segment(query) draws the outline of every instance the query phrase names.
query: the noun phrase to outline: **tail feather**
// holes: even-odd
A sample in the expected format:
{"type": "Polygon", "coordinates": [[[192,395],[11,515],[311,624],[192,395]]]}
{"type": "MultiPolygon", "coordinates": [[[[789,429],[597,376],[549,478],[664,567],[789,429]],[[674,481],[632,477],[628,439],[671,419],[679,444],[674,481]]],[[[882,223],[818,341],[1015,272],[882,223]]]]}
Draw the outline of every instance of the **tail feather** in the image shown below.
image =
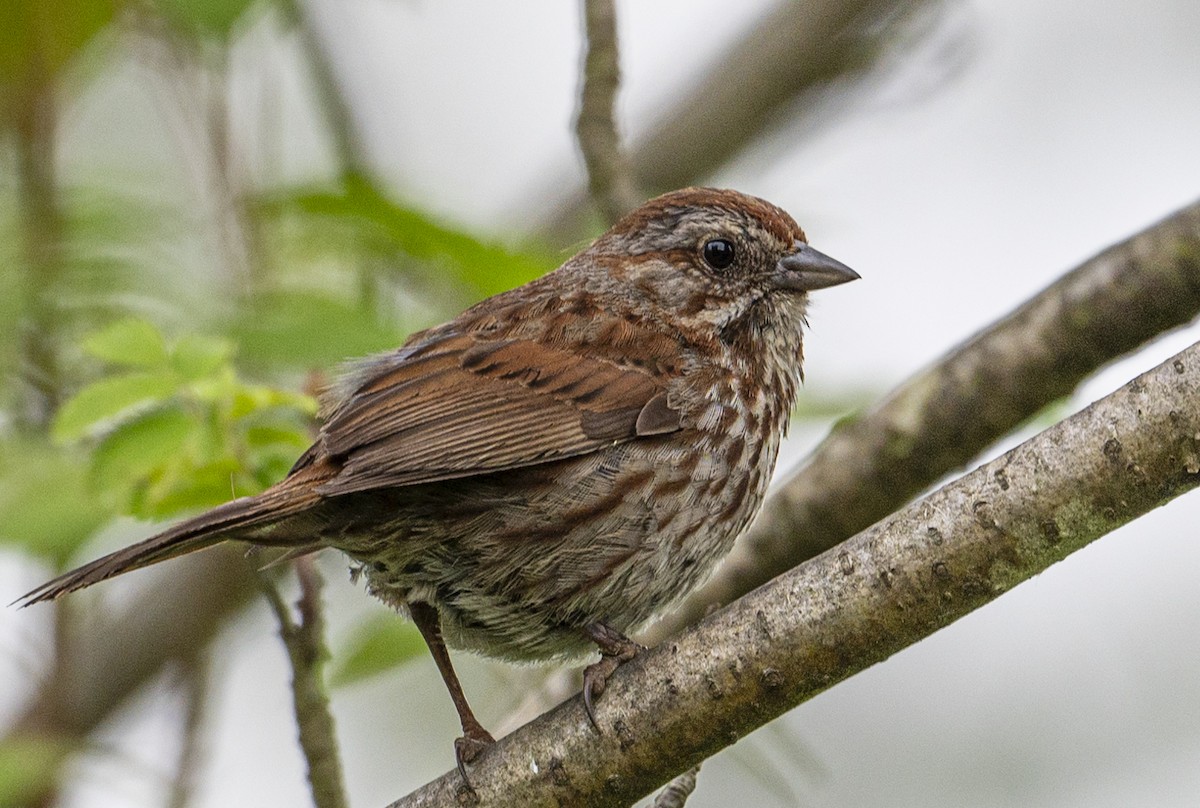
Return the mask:
{"type": "Polygon", "coordinates": [[[244,538],[258,544],[274,545],[311,544],[313,536],[277,537],[255,531],[252,535],[245,535],[250,528],[268,526],[308,509],[321,498],[308,486],[294,485],[295,478],[291,478],[257,496],[240,498],[214,508],[138,543],[109,554],[57,577],[26,594],[15,602],[23,606],[56,599],[60,596],[127,572],[204,549],[230,539],[244,538]]]}

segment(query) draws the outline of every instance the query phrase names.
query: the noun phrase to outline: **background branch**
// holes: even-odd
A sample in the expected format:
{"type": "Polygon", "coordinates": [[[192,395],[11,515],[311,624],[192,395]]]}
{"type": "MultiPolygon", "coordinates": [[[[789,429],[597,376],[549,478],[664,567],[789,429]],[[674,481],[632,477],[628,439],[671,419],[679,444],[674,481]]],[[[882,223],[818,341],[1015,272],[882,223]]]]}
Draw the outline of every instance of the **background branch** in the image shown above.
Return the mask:
{"type": "Polygon", "coordinates": [[[179,686],[185,701],[181,735],[181,747],[177,767],[166,802],[166,808],[186,808],[192,801],[196,785],[197,770],[202,761],[202,731],[206,709],[209,703],[209,677],[211,673],[207,649],[201,649],[193,659],[186,662],[180,673],[179,686]]]}
{"type": "Polygon", "coordinates": [[[338,170],[344,173],[351,172],[367,177],[374,175],[369,163],[361,121],[354,113],[345,88],[335,67],[336,57],[328,40],[322,33],[312,0],[281,0],[280,6],[297,24],[305,43],[306,63],[316,87],[322,123],[331,140],[338,170]]]}
{"type": "MultiPolygon", "coordinates": [[[[691,630],[633,660],[612,678],[599,707],[600,734],[589,725],[578,696],[504,739],[473,767],[472,780],[483,804],[624,806],[819,692],[933,633],[1110,531],[1200,484],[1200,346],[1199,342],[1101,400],[1010,451],[708,617],[691,630]]],[[[455,805],[460,778],[453,771],[395,803],[392,807],[455,805]]]]}
{"type": "Polygon", "coordinates": [[[115,707],[160,670],[168,660],[188,660],[220,629],[227,615],[243,604],[254,590],[254,578],[241,548],[223,547],[181,560],[155,576],[153,583],[121,610],[91,610],[94,618],[79,623],[62,641],[63,647],[47,680],[14,728],[14,735],[25,732],[44,733],[65,740],[82,737],[95,728],[115,707]]]}
{"type": "Polygon", "coordinates": [[[25,264],[22,288],[24,314],[20,327],[19,376],[21,387],[16,413],[20,425],[30,431],[44,429],[61,403],[63,385],[58,344],[62,328],[62,318],[56,293],[62,273],[62,215],[56,178],[57,113],[54,80],[46,64],[47,56],[37,47],[29,50],[22,80],[14,96],[15,139],[17,148],[16,175],[20,188],[19,200],[25,264]]]}
{"type": "MultiPolygon", "coordinates": [[[[440,270],[437,290],[380,223],[407,222],[408,204],[392,204],[377,180],[363,185],[365,133],[379,132],[380,153],[414,210],[466,218],[511,204],[512,182],[482,184],[462,149],[506,134],[470,124],[521,106],[527,126],[501,151],[523,165],[523,182],[545,174],[569,143],[563,126],[538,129],[537,116],[563,99],[561,17],[531,12],[517,24],[522,38],[494,37],[492,20],[445,11],[413,17],[404,4],[364,15],[323,0],[113,5],[110,0],[16,1],[0,55],[0,122],[7,127],[8,273],[0,272],[0,363],[9,371],[0,414],[0,502],[6,558],[19,581],[40,564],[56,569],[77,554],[110,505],[85,477],[84,461],[109,440],[53,450],[46,427],[57,403],[111,370],[89,358],[84,332],[126,316],[148,319],[175,337],[199,328],[235,345],[257,378],[290,387],[321,355],[356,355],[378,318],[381,348],[401,321],[434,316],[415,301],[453,291],[440,270]],[[253,191],[249,259],[266,295],[241,295],[210,247],[218,233],[208,215],[209,140],[234,192],[253,191]],[[177,64],[158,30],[136,25],[154,15],[199,49],[177,64]],[[404,67],[434,62],[450,48],[461,57],[435,81],[406,82],[404,67]],[[509,73],[513,42],[539,58],[509,73]],[[228,94],[228,116],[201,99],[228,94]],[[377,85],[392,67],[399,72],[385,93],[377,85]],[[180,97],[150,92],[160,81],[180,97]]],[[[1189,29],[1200,23],[1194,13],[1169,18],[1126,3],[1083,40],[1074,17],[1029,10],[981,17],[955,4],[856,1],[777,2],[755,12],[692,20],[638,11],[620,45],[672,43],[672,88],[654,60],[624,60],[625,94],[638,64],[647,67],[645,91],[660,101],[643,125],[621,118],[640,161],[654,133],[692,113],[691,142],[668,138],[650,168],[681,163],[680,184],[695,182],[685,147],[735,155],[753,143],[753,154],[720,171],[723,183],[809,184],[824,189],[819,217],[844,223],[848,239],[868,243],[881,210],[893,226],[886,242],[905,274],[935,273],[916,236],[935,220],[970,243],[983,243],[998,221],[1055,251],[1076,251],[1112,221],[1141,221],[1178,203],[1190,180],[1179,159],[1187,91],[1189,29]],[[1113,41],[1156,55],[1162,93],[1119,93],[1109,74],[1113,41]],[[797,83],[759,122],[721,99],[753,107],[796,80],[783,63],[795,59],[834,68],[797,83]],[[1057,45],[1076,48],[1078,66],[1056,90],[1044,86],[1057,45]],[[1117,187],[1135,175],[1155,179],[1118,198],[1093,193],[1099,181],[1117,187]],[[910,205],[913,174],[945,180],[910,205]],[[1131,150],[1158,159],[1162,172],[1121,157],[1131,150]],[[1133,107],[1140,122],[1134,143],[1122,127],[1133,107]],[[967,55],[976,63],[946,81],[967,55]],[[730,129],[744,140],[730,152],[730,129]]],[[[41,803],[145,779],[146,769],[119,765],[105,751],[113,730],[137,747],[139,735],[122,732],[126,717],[179,718],[174,701],[139,698],[152,688],[177,686],[177,663],[208,643],[257,588],[238,547],[141,573],[53,607],[11,613],[5,624],[14,676],[1,745],[31,775],[59,778],[41,803]],[[97,762],[116,779],[78,778],[97,762]]],[[[892,498],[891,474],[868,470],[880,433],[839,430],[789,496],[799,513],[789,518],[786,501],[771,503],[753,536],[805,542],[795,550],[742,545],[781,567],[862,527],[871,495],[892,498]],[[846,480],[853,510],[844,521],[822,521],[846,480]]],[[[251,693],[256,667],[222,664],[235,678],[210,694],[239,708],[204,720],[203,734],[244,745],[246,718],[286,734],[292,718],[251,693]]],[[[1111,660],[1167,706],[1196,693],[1159,687],[1137,664],[1158,615],[1132,609],[1129,618],[1147,623],[1111,660]]],[[[221,755],[203,766],[206,792],[241,793],[266,784],[244,755],[221,755]]],[[[917,391],[896,401],[897,452],[914,429],[958,430],[955,418],[929,418],[917,391]]],[[[467,259],[456,275],[473,291],[501,285],[495,262],[467,259]]],[[[1073,759],[1101,778],[1106,757],[1073,743],[1057,746],[1056,767],[1073,759]]],[[[833,766],[828,787],[855,789],[853,767],[883,747],[859,749],[833,766]]],[[[465,228],[434,231],[433,247],[455,253],[465,228]]],[[[1166,286],[1162,295],[1130,298],[1138,305],[1174,307],[1182,299],[1166,286]]],[[[240,663],[260,650],[237,642],[211,651],[240,663]]],[[[1033,322],[1032,361],[1058,336],[1033,322]]],[[[594,207],[575,179],[577,213],[595,225],[594,207]]],[[[171,773],[170,751],[149,746],[154,771],[171,773]]],[[[1132,747],[1124,725],[1108,742],[1114,759],[1132,747]]],[[[1087,676],[1075,706],[1112,679],[1087,676]]],[[[982,266],[958,268],[955,285],[975,283],[982,266]]],[[[867,296],[863,304],[891,317],[895,302],[867,296]]],[[[752,568],[730,585],[735,593],[765,574],[752,568]]],[[[1005,713],[1016,731],[1034,732],[1017,711],[1005,713]]],[[[911,750],[937,754],[943,733],[911,750]]],[[[287,466],[284,448],[275,471],[262,466],[264,482],[287,466]]],[[[572,230],[552,236],[557,245],[581,238],[572,230]]],[[[737,755],[775,755],[761,744],[737,755]]],[[[375,710],[350,697],[346,710],[375,710]]],[[[561,176],[553,196],[572,192],[561,176]]],[[[924,302],[952,306],[954,294],[924,302]]],[[[833,700],[855,699],[854,685],[833,700]]]]}
{"type": "Polygon", "coordinates": [[[292,561],[300,584],[300,596],[297,602],[300,621],[293,620],[289,609],[270,580],[263,573],[262,589],[280,624],[280,635],[287,650],[293,673],[292,691],[300,745],[305,758],[312,797],[316,808],[346,808],[347,804],[335,728],[322,673],[328,654],[324,641],[324,624],[320,597],[321,579],[311,557],[305,556],[292,561]]]}
{"type": "Polygon", "coordinates": [[[580,96],[580,107],[576,123],[576,134],[588,173],[591,196],[607,222],[611,224],[639,203],[640,199],[634,185],[628,161],[622,149],[615,119],[615,105],[620,76],[615,7],[612,0],[584,0],[586,48],[580,96]]]}
{"type": "MultiPolygon", "coordinates": [[[[650,195],[695,183],[720,167],[764,133],[798,95],[832,81],[864,75],[894,31],[894,23],[928,4],[903,4],[890,0],[814,0],[806,3],[782,2],[714,60],[707,71],[689,84],[689,89],[669,107],[646,135],[637,139],[628,156],[634,185],[650,195]]],[[[541,228],[543,236],[559,241],[573,241],[580,231],[588,199],[582,192],[556,208],[553,216],[541,228]]]]}

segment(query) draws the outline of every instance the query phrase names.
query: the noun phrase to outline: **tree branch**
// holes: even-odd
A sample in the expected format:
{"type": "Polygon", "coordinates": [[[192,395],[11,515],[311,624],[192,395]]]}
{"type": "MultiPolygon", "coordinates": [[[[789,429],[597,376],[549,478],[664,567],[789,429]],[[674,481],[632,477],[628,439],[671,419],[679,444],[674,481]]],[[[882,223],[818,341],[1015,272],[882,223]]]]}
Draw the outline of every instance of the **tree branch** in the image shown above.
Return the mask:
{"type": "MultiPolygon", "coordinates": [[[[695,628],[627,663],[611,680],[597,711],[602,733],[590,726],[578,696],[500,741],[473,767],[472,782],[483,804],[535,806],[624,806],[824,689],[933,633],[1110,531],[1200,484],[1200,346],[1199,342],[1077,414],[701,621],[695,628]]],[[[392,806],[457,806],[461,778],[453,770],[392,806]]]]}
{"type": "MultiPolygon", "coordinates": [[[[51,739],[66,748],[73,748],[108,717],[125,699],[161,671],[168,661],[179,660],[186,664],[213,638],[229,616],[243,606],[253,591],[254,578],[240,548],[217,548],[173,563],[169,568],[146,574],[156,578],[124,610],[89,609],[87,620],[65,620],[56,643],[54,663],[32,701],[4,736],[5,741],[26,737],[51,739]]],[[[29,804],[43,804],[56,787],[48,773],[41,792],[30,796],[29,804]]],[[[83,607],[81,602],[57,604],[56,609],[83,607]]],[[[56,766],[66,764],[70,756],[64,755],[54,761],[56,766]]]]}
{"type": "Polygon", "coordinates": [[[375,173],[370,169],[362,123],[355,114],[344,86],[334,66],[336,59],[327,37],[322,34],[311,0],[284,0],[280,4],[286,15],[297,22],[299,30],[305,42],[304,54],[314,82],[321,116],[332,141],[337,171],[342,174],[350,172],[370,177],[375,173]]]}
{"type": "Polygon", "coordinates": [[[296,604],[300,614],[299,623],[293,620],[289,609],[270,580],[264,575],[262,579],[263,591],[280,624],[280,635],[287,650],[293,673],[292,691],[300,744],[305,758],[312,797],[316,808],[347,808],[335,728],[321,670],[329,654],[324,643],[324,625],[320,597],[321,579],[311,557],[300,557],[293,562],[300,583],[301,595],[296,604]]]}
{"type": "Polygon", "coordinates": [[[615,119],[615,103],[620,77],[615,8],[612,0],[584,0],[587,49],[584,62],[579,112],[576,123],[577,138],[588,172],[591,197],[608,223],[613,223],[640,201],[634,185],[628,160],[622,149],[615,119]]]}
{"type": "Polygon", "coordinates": [[[65,637],[54,669],[11,733],[35,732],[62,738],[82,737],[95,728],[116,706],[159,671],[167,660],[191,658],[219,629],[228,615],[244,604],[253,591],[254,579],[242,548],[217,548],[179,561],[158,573],[153,584],[123,609],[111,612],[104,610],[65,637]]]}
{"type": "Polygon", "coordinates": [[[713,604],[725,604],[879,520],[947,474],[959,468],[1044,407],[1067,394],[1102,365],[1195,318],[1200,309],[1200,202],[1196,202],[1083,263],[1026,303],[910,379],[865,414],[839,425],[768,501],[757,521],[711,580],[651,630],[648,641],[657,642],[701,618],[713,604]]]}
{"type": "Polygon", "coordinates": [[[185,700],[185,706],[181,731],[181,747],[176,769],[166,801],[166,808],[188,808],[194,798],[197,770],[202,760],[202,725],[209,697],[209,677],[211,673],[207,649],[201,649],[192,660],[185,662],[180,672],[179,687],[185,700]]]}
{"type": "Polygon", "coordinates": [[[18,425],[32,432],[45,429],[60,405],[64,393],[59,342],[64,323],[58,300],[63,269],[62,251],[63,221],[56,178],[57,109],[55,80],[38,41],[29,45],[21,78],[14,89],[12,102],[15,126],[17,194],[24,252],[20,290],[23,297],[23,313],[19,327],[19,363],[15,375],[20,384],[15,416],[18,425]]]}

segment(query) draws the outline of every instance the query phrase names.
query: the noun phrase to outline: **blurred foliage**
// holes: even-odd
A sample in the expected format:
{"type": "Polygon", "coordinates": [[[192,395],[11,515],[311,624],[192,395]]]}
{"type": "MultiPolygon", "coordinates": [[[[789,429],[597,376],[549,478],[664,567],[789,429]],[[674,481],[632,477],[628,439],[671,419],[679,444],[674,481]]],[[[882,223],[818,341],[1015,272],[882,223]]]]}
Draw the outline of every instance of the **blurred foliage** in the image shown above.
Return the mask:
{"type": "Polygon", "coordinates": [[[310,443],[309,431],[317,403],[310,396],[244,381],[233,368],[233,343],[223,339],[190,334],[169,342],[155,326],[144,320],[127,318],[83,339],[84,353],[107,366],[108,372],[80,389],[59,411],[50,432],[55,446],[30,437],[5,441],[0,461],[0,537],[62,567],[82,541],[116,513],[156,521],[257,492],[284,476],[297,455],[310,443]]]}
{"type": "Polygon", "coordinates": [[[29,738],[18,737],[0,740],[0,808],[18,808],[31,805],[46,779],[58,766],[69,750],[62,743],[44,738],[29,738]]]}
{"type": "MultiPolygon", "coordinates": [[[[19,244],[19,233],[15,217],[12,213],[15,207],[16,188],[0,182],[0,393],[8,392],[5,382],[15,375],[18,362],[19,327],[24,313],[23,299],[22,274],[15,269],[21,266],[19,244]]],[[[0,408],[10,407],[13,403],[0,396],[0,408]]]]}
{"type": "Polygon", "coordinates": [[[182,33],[196,37],[210,37],[226,42],[233,36],[236,26],[250,8],[255,5],[254,0],[154,0],[154,4],[182,33]]]}
{"type": "Polygon", "coordinates": [[[236,311],[229,328],[245,359],[272,367],[328,367],[339,360],[394,348],[413,327],[424,327],[479,299],[520,284],[552,268],[552,259],[535,252],[518,252],[486,242],[460,230],[447,227],[420,210],[394,201],[372,181],[354,172],[345,172],[335,182],[278,189],[260,195],[253,206],[269,261],[286,271],[273,272],[260,282],[255,293],[236,311]]]}
{"type": "Polygon", "coordinates": [[[8,117],[17,114],[22,92],[33,72],[38,73],[39,82],[58,74],[113,20],[117,0],[4,0],[0,21],[0,109],[8,117]]]}
{"type": "Polygon", "coordinates": [[[260,366],[274,369],[319,367],[328,368],[345,359],[393,348],[403,341],[404,329],[396,316],[358,300],[327,291],[299,288],[264,291],[250,304],[237,310],[229,327],[230,337],[237,342],[244,357],[260,366]]]}
{"type": "Polygon", "coordinates": [[[285,475],[297,455],[310,443],[309,427],[317,403],[309,396],[241,380],[232,365],[233,343],[223,339],[188,334],[170,344],[150,322],[126,318],[83,340],[84,352],[110,365],[111,372],[79,390],[60,410],[51,431],[56,442],[68,443],[87,439],[90,463],[89,480],[96,494],[118,511],[147,519],[160,519],[258,492],[285,475]]]}
{"type": "Polygon", "coordinates": [[[112,517],[111,510],[91,496],[86,469],[78,460],[78,452],[63,450],[34,438],[11,438],[0,443],[0,542],[22,548],[33,555],[46,559],[57,569],[64,566],[82,542],[112,517]]]}
{"type": "Polygon", "coordinates": [[[423,657],[426,653],[424,642],[415,626],[410,622],[397,619],[395,615],[381,614],[361,623],[355,628],[342,651],[335,656],[336,665],[330,679],[331,686],[338,687],[349,685],[391,670],[412,659],[423,657]]]}
{"type": "Polygon", "coordinates": [[[553,267],[553,260],[547,256],[517,252],[482,241],[464,232],[445,226],[419,210],[399,204],[391,199],[371,180],[357,173],[346,172],[334,188],[297,188],[267,197],[263,202],[265,213],[277,215],[288,213],[301,217],[301,227],[319,244],[336,245],[339,233],[372,257],[390,259],[402,254],[418,263],[392,265],[415,269],[427,279],[447,280],[468,290],[471,297],[481,298],[499,293],[528,281],[553,267]]]}
{"type": "MultiPolygon", "coordinates": [[[[398,199],[339,155],[301,176],[279,170],[282,126],[268,97],[252,124],[231,114],[231,98],[245,91],[248,59],[237,51],[247,32],[302,63],[312,55],[287,43],[303,20],[290,0],[150,0],[136,4],[107,0],[5,0],[0,16],[0,494],[0,544],[61,569],[72,562],[88,538],[123,514],[158,522],[261,490],[282,477],[310,441],[316,401],[298,390],[342,359],[394,348],[415,328],[431,325],[465,306],[542,274],[557,261],[536,249],[510,249],[444,222],[420,207],[398,199]],[[33,381],[54,387],[41,417],[30,417],[33,381]],[[111,141],[137,158],[100,153],[111,141]],[[131,95],[154,97],[145,105],[122,106],[131,95]]],[[[423,653],[419,634],[407,622],[382,614],[355,629],[333,679],[341,685],[359,681],[423,653]]],[[[0,806],[49,802],[67,750],[34,739],[0,742],[0,806]]],[[[343,126],[337,115],[314,115],[320,126],[343,126]]],[[[317,87],[311,100],[319,107],[334,88],[317,87]]]]}
{"type": "MultiPolygon", "coordinates": [[[[0,205],[0,374],[10,381],[22,367],[21,329],[34,294],[52,301],[55,312],[53,334],[70,377],[87,379],[95,371],[94,362],[82,356],[78,342],[83,334],[117,317],[131,314],[162,319],[181,319],[175,313],[186,308],[194,317],[206,311],[197,305],[207,283],[201,279],[182,285],[179,278],[190,275],[181,255],[188,253],[188,233],[178,220],[181,210],[164,200],[116,181],[109,185],[93,184],[58,188],[62,224],[56,249],[57,271],[51,280],[32,272],[26,275],[19,244],[22,240],[21,222],[14,214],[14,206],[0,205]]],[[[0,409],[13,406],[13,385],[0,385],[0,409]]]]}
{"type": "Polygon", "coordinates": [[[161,193],[136,190],[116,176],[109,182],[74,183],[58,188],[63,223],[59,253],[64,269],[55,292],[63,309],[87,331],[121,314],[135,312],[148,316],[159,315],[178,305],[194,310],[192,285],[179,282],[189,274],[180,253],[193,234],[188,230],[185,212],[161,193]]]}
{"type": "Polygon", "coordinates": [[[866,387],[854,389],[846,389],[832,393],[823,391],[819,393],[807,391],[798,398],[791,413],[791,419],[799,421],[805,420],[826,421],[832,419],[853,417],[878,399],[885,390],[866,387]]]}

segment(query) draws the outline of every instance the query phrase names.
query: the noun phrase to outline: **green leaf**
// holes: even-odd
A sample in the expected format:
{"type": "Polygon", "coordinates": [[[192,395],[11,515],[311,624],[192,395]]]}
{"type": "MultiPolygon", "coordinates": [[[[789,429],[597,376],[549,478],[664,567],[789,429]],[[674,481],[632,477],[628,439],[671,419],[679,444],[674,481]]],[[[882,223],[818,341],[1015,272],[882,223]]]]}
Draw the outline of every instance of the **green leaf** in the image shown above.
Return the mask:
{"type": "Polygon", "coordinates": [[[301,451],[307,448],[312,441],[306,431],[299,427],[292,427],[276,424],[262,424],[249,427],[246,432],[246,442],[251,448],[260,449],[272,449],[276,447],[284,447],[301,451]]]}
{"type": "Polygon", "coordinates": [[[253,0],[155,0],[165,15],[196,34],[215,36],[222,39],[229,38],[236,24],[253,4],[253,0]]]}
{"type": "Polygon", "coordinates": [[[85,338],[82,345],[87,353],[111,363],[128,367],[153,368],[165,365],[167,358],[166,348],[162,335],[152,323],[136,318],[129,318],[117,322],[85,338]]]}
{"type": "Polygon", "coordinates": [[[269,424],[252,426],[245,431],[244,440],[247,454],[252,458],[249,469],[256,479],[268,485],[278,481],[288,472],[299,456],[313,442],[308,430],[298,425],[269,424]]]}
{"type": "Polygon", "coordinates": [[[252,482],[251,489],[255,491],[260,491],[283,479],[295,464],[299,452],[278,450],[270,452],[259,458],[250,476],[252,482]]]}
{"type": "Polygon", "coordinates": [[[499,245],[488,243],[464,231],[441,224],[423,212],[394,202],[368,179],[356,174],[350,174],[343,178],[344,189],[340,207],[344,212],[361,217],[382,230],[400,250],[417,259],[435,261],[455,274],[461,282],[469,285],[481,295],[488,296],[510,289],[541,274],[549,268],[544,258],[511,251],[499,245]]]}
{"type": "Polygon", "coordinates": [[[249,458],[248,471],[255,481],[257,487],[264,488],[282,479],[293,466],[298,456],[311,444],[312,440],[308,425],[312,422],[294,411],[277,409],[261,413],[245,421],[246,425],[243,438],[246,449],[245,453],[249,458]]]}
{"type": "Polygon", "coordinates": [[[280,407],[290,408],[307,415],[316,415],[317,403],[313,397],[303,394],[260,385],[243,385],[235,390],[231,413],[234,418],[243,418],[271,408],[280,407]]]}
{"type": "MultiPolygon", "coordinates": [[[[41,69],[52,75],[67,66],[112,20],[116,3],[111,0],[57,0],[51,3],[40,0],[5,0],[0,17],[0,84],[21,81],[34,59],[41,69]]],[[[8,98],[0,98],[0,109],[10,102],[8,98]]]]}
{"type": "Polygon", "coordinates": [[[207,404],[230,403],[237,394],[241,385],[237,378],[236,371],[231,365],[227,365],[204,377],[196,380],[187,386],[187,394],[193,399],[207,404]]]}
{"type": "Polygon", "coordinates": [[[336,229],[352,223],[358,230],[353,242],[361,248],[365,246],[381,257],[391,258],[400,253],[423,262],[441,279],[448,275],[473,290],[475,297],[487,296],[513,288],[543,273],[555,265],[553,258],[537,250],[516,251],[481,239],[465,231],[442,223],[423,211],[394,201],[368,178],[356,173],[346,173],[335,188],[300,187],[274,195],[263,202],[264,212],[277,215],[287,212],[301,213],[309,223],[302,232],[336,229]]]}
{"type": "Polygon", "coordinates": [[[51,560],[56,567],[62,567],[84,541],[111,516],[110,511],[89,494],[86,478],[86,467],[77,456],[77,452],[65,452],[41,442],[10,442],[0,445],[0,542],[21,546],[37,556],[51,560]]]}
{"type": "Polygon", "coordinates": [[[244,471],[241,464],[234,456],[225,456],[192,468],[184,466],[174,470],[175,474],[163,480],[162,485],[152,486],[141,499],[136,501],[133,514],[141,518],[159,520],[174,517],[186,512],[190,512],[216,506],[239,496],[257,493],[262,489],[244,471]]]}
{"type": "Polygon", "coordinates": [[[134,408],[163,401],[179,389],[179,380],[174,374],[163,372],[135,372],[103,378],[85,387],[63,405],[55,419],[51,433],[56,441],[65,443],[76,440],[94,428],[110,421],[134,408]]]}
{"type": "Polygon", "coordinates": [[[230,360],[234,352],[233,343],[228,340],[196,334],[189,334],[181,338],[172,349],[170,359],[171,366],[187,380],[198,380],[214,373],[230,360]]]}
{"type": "Polygon", "coordinates": [[[189,439],[199,428],[199,424],[178,407],[153,410],[120,425],[105,436],[92,453],[91,480],[97,489],[127,497],[130,490],[170,464],[179,460],[189,439]]]}
{"type": "Polygon", "coordinates": [[[56,778],[59,767],[70,750],[70,746],[60,741],[39,737],[17,735],[0,741],[0,808],[14,808],[31,804],[35,798],[48,792],[56,778]]]}
{"type": "Polygon", "coordinates": [[[257,299],[254,306],[234,326],[234,337],[238,341],[242,356],[272,365],[283,364],[302,367],[327,366],[348,358],[393,348],[402,341],[403,334],[399,329],[359,306],[323,293],[307,291],[283,291],[264,294],[257,299]]]}
{"type": "Polygon", "coordinates": [[[394,668],[422,654],[425,646],[419,633],[413,624],[402,620],[393,615],[380,615],[361,624],[352,635],[344,652],[336,655],[339,663],[330,680],[331,686],[339,687],[354,683],[394,668]]]}

